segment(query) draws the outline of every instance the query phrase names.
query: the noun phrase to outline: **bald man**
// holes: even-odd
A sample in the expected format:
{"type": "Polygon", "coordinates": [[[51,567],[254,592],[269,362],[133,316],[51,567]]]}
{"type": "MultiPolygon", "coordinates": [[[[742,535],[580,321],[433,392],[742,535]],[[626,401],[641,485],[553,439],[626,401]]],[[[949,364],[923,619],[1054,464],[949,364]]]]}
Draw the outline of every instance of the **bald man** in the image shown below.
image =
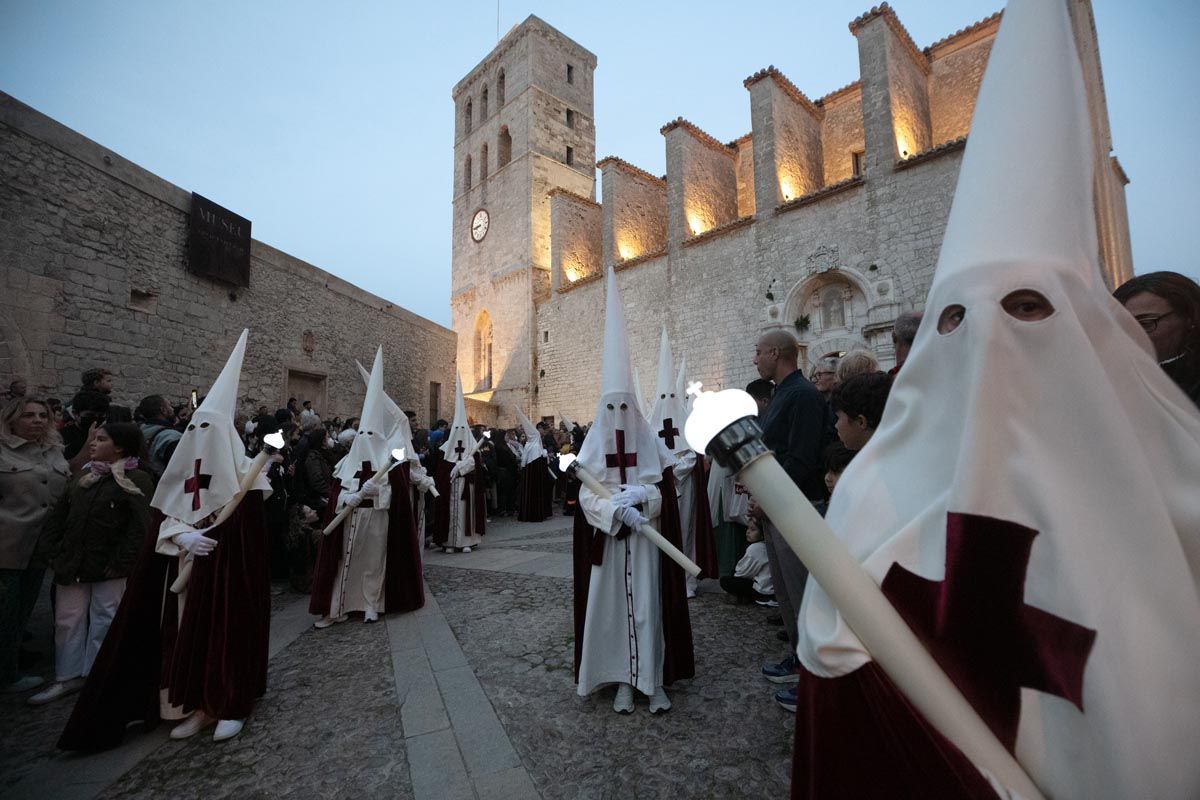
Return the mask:
{"type": "MultiPolygon", "coordinates": [[[[835,437],[835,418],[824,396],[798,369],[799,346],[793,336],[785,330],[773,330],[762,335],[755,346],[754,363],[761,377],[775,381],[775,391],[761,419],[765,442],[789,476],[809,499],[815,502],[826,499],[822,451],[835,437]]],[[[772,683],[795,684],[798,679],[796,652],[798,641],[797,616],[808,572],[782,538],[774,524],[767,519],[763,527],[773,581],[790,647],[789,653],[780,663],[763,666],[763,675],[772,683]]],[[[775,699],[783,707],[794,712],[796,704],[795,685],[777,693],[775,699]]]]}

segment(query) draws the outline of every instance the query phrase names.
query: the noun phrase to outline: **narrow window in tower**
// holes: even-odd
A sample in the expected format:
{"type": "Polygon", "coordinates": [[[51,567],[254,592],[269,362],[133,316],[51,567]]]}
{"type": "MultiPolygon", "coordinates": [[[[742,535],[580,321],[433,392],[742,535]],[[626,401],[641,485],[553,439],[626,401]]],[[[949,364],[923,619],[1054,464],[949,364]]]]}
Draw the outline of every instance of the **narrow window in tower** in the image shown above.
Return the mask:
{"type": "Polygon", "coordinates": [[[565,114],[566,124],[568,128],[575,128],[575,112],[571,109],[566,109],[565,114]]]}
{"type": "Polygon", "coordinates": [[[473,109],[472,102],[469,98],[464,107],[463,117],[464,131],[466,133],[470,133],[472,129],[472,123],[473,109]]]}
{"type": "Polygon", "coordinates": [[[485,143],[481,145],[480,154],[480,178],[481,182],[487,179],[488,175],[488,145],[485,143]]]}
{"type": "Polygon", "coordinates": [[[547,330],[543,332],[543,341],[544,343],[548,343],[549,335],[549,331],[547,330]]]}
{"type": "Polygon", "coordinates": [[[463,176],[464,186],[464,191],[470,190],[472,183],[472,156],[466,155],[464,163],[464,172],[463,176]]]}
{"type": "Polygon", "coordinates": [[[851,155],[852,161],[852,175],[855,177],[861,177],[863,174],[865,166],[865,152],[860,150],[861,151],[853,151],[851,155]]]}
{"type": "Polygon", "coordinates": [[[498,109],[504,105],[505,101],[505,73],[503,69],[501,69],[498,74],[496,81],[496,100],[498,109]]]}
{"type": "Polygon", "coordinates": [[[565,163],[569,165],[574,164],[574,152],[573,147],[568,146],[566,149],[566,154],[565,163]]]}
{"type": "Polygon", "coordinates": [[[570,64],[567,64],[566,70],[566,78],[568,84],[574,84],[574,66],[570,64]]]}
{"type": "Polygon", "coordinates": [[[512,145],[512,138],[506,125],[502,125],[498,137],[498,169],[507,165],[511,161],[512,145]]]}
{"type": "Polygon", "coordinates": [[[486,119],[488,115],[488,88],[486,84],[482,87],[481,96],[481,121],[486,119]]]}

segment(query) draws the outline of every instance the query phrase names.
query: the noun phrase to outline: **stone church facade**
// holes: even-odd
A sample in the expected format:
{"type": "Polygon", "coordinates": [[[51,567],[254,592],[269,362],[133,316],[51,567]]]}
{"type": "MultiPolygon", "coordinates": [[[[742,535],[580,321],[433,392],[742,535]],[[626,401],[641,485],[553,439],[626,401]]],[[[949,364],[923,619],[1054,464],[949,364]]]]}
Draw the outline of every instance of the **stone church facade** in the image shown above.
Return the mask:
{"type": "MultiPolygon", "coordinates": [[[[731,142],[721,142],[681,117],[663,125],[667,175],[655,176],[614,156],[595,161],[594,55],[535,16],[516,27],[452,91],[455,107],[452,326],[458,335],[458,360],[471,412],[480,421],[512,423],[514,405],[537,417],[590,420],[597,402],[603,309],[603,273],[613,265],[626,306],[634,365],[652,392],[660,329],[666,325],[677,357],[687,358],[687,376],[713,388],[741,386],[757,376],[751,363],[754,341],[772,327],[790,329],[801,342],[806,370],[820,357],[865,346],[887,367],[894,363],[890,331],[898,313],[922,307],[932,278],[983,71],[1001,18],[999,13],[924,48],[917,47],[892,9],[884,3],[849,23],[859,51],[859,79],[814,101],[773,66],[747,77],[751,132],[731,142]],[[595,170],[601,174],[600,199],[596,198],[595,170]]],[[[1122,171],[1112,150],[1091,7],[1087,0],[1066,0],[1071,11],[1093,118],[1100,259],[1106,282],[1115,286],[1133,275],[1122,171]]]]}
{"type": "Polygon", "coordinates": [[[265,404],[273,411],[292,397],[311,400],[324,418],[358,415],[365,392],[354,359],[369,365],[379,343],[385,346],[385,388],[403,407],[414,410],[423,422],[453,413],[455,333],[258,240],[251,240],[249,287],[233,287],[190,272],[186,268],[190,194],[7,95],[0,92],[0,379],[25,378],[30,394],[71,400],[84,369],[101,366],[115,373],[114,403],[133,406],[146,394],[163,394],[180,403],[196,388],[202,395],[219,371],[243,328],[251,330],[240,387],[242,411],[250,412],[265,404]]]}

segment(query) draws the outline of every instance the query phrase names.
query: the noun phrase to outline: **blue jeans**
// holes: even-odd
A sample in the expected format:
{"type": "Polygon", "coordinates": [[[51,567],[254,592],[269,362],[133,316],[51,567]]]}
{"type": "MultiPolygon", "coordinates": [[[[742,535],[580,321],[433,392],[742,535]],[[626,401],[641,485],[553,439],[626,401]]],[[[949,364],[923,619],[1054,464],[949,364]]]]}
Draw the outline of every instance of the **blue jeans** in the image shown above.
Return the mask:
{"type": "Polygon", "coordinates": [[[0,687],[7,686],[19,677],[20,649],[24,632],[41,590],[45,569],[40,567],[21,569],[0,569],[0,687]]]}

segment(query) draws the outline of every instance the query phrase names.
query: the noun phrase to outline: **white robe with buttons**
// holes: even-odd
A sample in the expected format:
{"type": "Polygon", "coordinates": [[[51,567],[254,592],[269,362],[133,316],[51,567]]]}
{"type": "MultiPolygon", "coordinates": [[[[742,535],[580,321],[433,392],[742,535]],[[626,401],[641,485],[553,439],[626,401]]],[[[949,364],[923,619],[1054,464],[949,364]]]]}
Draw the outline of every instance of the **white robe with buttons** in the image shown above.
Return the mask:
{"type": "MultiPolygon", "coordinates": [[[[586,696],[602,686],[615,683],[629,683],[647,696],[662,685],[665,644],[663,639],[660,577],[661,561],[659,550],[647,538],[636,532],[622,539],[615,538],[621,527],[611,502],[597,497],[584,486],[580,488],[579,505],[592,527],[606,534],[602,565],[592,565],[577,689],[579,696],[586,696]]],[[[642,512],[656,526],[662,503],[661,493],[654,485],[645,485],[648,497],[642,512]]]]}

